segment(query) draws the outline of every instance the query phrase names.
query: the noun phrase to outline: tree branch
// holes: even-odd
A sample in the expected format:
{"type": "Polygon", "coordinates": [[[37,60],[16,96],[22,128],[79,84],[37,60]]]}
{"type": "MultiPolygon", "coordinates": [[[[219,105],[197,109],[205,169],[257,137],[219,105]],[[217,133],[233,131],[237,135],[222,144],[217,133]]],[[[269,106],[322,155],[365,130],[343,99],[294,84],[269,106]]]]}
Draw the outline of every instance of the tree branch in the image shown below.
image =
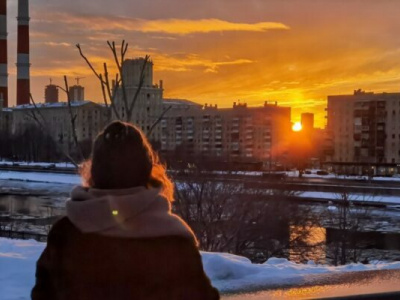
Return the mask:
{"type": "Polygon", "coordinates": [[[161,114],[158,118],[152,125],[147,133],[147,135],[149,138],[151,134],[154,129],[157,125],[163,118],[166,113],[171,109],[172,109],[172,106],[170,106],[166,108],[161,114]]]}
{"type": "Polygon", "coordinates": [[[34,107],[34,111],[32,111],[32,117],[43,131],[47,133],[46,134],[49,138],[53,140],[54,143],[57,147],[70,161],[78,170],[79,166],[75,160],[56,142],[52,136],[49,131],[49,127],[46,120],[41,112],[38,108],[31,94],[30,93],[30,98],[32,103],[34,107]],[[38,119],[35,113],[35,110],[43,120],[43,123],[38,119]]]}
{"type": "MultiPolygon", "coordinates": [[[[73,115],[73,114],[70,95],[69,92],[66,92],[67,94],[67,99],[68,107],[70,118],[71,124],[71,128],[74,141],[81,159],[84,160],[85,158],[83,154],[83,152],[79,143],[78,140],[76,129],[76,124],[75,124],[77,115],[73,115]]],[[[64,75],[65,92],[69,90],[67,76],[64,75]]]]}

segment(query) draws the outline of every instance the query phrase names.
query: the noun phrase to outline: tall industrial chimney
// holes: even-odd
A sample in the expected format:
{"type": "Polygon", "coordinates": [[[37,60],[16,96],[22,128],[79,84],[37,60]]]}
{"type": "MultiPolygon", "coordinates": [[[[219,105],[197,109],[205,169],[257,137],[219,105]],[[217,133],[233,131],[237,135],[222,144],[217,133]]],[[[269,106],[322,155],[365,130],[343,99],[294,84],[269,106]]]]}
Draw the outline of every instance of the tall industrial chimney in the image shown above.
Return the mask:
{"type": "Polygon", "coordinates": [[[0,0],[0,96],[3,100],[3,107],[8,107],[8,67],[7,44],[7,0],[0,0]]]}
{"type": "Polygon", "coordinates": [[[30,100],[30,70],[29,47],[29,0],[18,0],[18,44],[17,48],[18,52],[17,61],[17,105],[29,104],[30,100]]]}

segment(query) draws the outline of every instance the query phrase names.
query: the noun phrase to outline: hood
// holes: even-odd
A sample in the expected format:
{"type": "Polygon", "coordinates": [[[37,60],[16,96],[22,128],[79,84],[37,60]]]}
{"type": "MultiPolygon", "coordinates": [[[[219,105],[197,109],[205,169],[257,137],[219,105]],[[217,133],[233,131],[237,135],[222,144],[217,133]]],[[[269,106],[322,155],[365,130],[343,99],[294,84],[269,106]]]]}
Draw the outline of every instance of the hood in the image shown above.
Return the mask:
{"type": "Polygon", "coordinates": [[[130,189],[116,190],[105,190],[86,188],[79,186],[74,188],[71,194],[71,199],[67,201],[66,206],[67,216],[76,227],[85,233],[96,233],[109,236],[122,237],[131,237],[136,238],[170,236],[184,236],[195,240],[194,234],[187,224],[179,217],[171,212],[171,206],[169,201],[160,195],[160,190],[152,188],[138,187],[130,189]]]}

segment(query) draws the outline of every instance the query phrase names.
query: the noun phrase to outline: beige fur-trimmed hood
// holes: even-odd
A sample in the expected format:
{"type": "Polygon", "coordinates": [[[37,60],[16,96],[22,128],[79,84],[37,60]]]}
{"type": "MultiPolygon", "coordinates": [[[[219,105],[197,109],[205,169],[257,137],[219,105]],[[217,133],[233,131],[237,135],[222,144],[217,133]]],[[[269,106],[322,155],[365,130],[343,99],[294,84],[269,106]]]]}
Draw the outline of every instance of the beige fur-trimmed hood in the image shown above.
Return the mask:
{"type": "Polygon", "coordinates": [[[67,201],[66,206],[67,216],[75,226],[85,233],[96,233],[109,236],[122,237],[131,237],[136,238],[170,236],[182,236],[187,237],[196,241],[194,234],[187,224],[179,217],[171,212],[171,206],[169,201],[160,195],[160,190],[152,188],[138,187],[130,189],[118,190],[103,190],[86,188],[79,186],[74,188],[71,194],[71,199],[67,201]]]}

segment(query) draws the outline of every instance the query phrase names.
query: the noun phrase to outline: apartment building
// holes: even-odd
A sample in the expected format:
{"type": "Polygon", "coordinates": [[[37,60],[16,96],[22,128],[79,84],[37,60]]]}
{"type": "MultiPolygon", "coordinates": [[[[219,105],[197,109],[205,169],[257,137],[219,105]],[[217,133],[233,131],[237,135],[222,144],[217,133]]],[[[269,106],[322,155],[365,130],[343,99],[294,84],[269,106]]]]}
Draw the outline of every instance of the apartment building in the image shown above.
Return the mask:
{"type": "MultiPolygon", "coordinates": [[[[22,105],[11,108],[13,119],[10,130],[12,134],[18,135],[30,126],[39,126],[35,118],[38,118],[53,139],[62,146],[69,147],[73,145],[73,138],[71,120],[71,116],[67,102],[59,102],[57,103],[38,103],[36,109],[34,105],[22,105]]],[[[71,106],[72,116],[76,116],[75,119],[76,130],[78,141],[93,140],[105,125],[107,115],[104,106],[90,101],[72,101],[71,106]]]]}
{"type": "Polygon", "coordinates": [[[161,120],[161,151],[165,153],[174,153],[183,157],[190,157],[231,162],[262,162],[268,165],[273,161],[277,162],[284,159],[291,125],[290,120],[291,109],[266,102],[262,107],[248,107],[246,103],[234,103],[232,108],[219,108],[215,105],[207,105],[203,107],[187,101],[165,101],[164,105],[171,106],[170,112],[161,120]]]}
{"type": "MultiPolygon", "coordinates": [[[[128,59],[123,62],[122,69],[124,78],[126,98],[126,104],[124,98],[124,92],[120,87],[117,91],[115,102],[116,108],[121,119],[124,121],[127,113],[127,107],[131,106],[136,94],[138,93],[134,107],[131,122],[139,126],[145,133],[149,132],[152,126],[159,118],[163,112],[163,85],[161,80],[158,85],[153,83],[153,61],[147,61],[143,74],[143,82],[140,91],[138,92],[141,79],[140,74],[145,62],[145,58],[138,58],[136,59],[128,59]]],[[[158,125],[153,129],[149,139],[155,141],[159,141],[161,138],[161,133],[160,126],[158,125]]],[[[112,118],[117,120],[117,117],[113,111],[112,118]]]]}
{"type": "Polygon", "coordinates": [[[333,165],[340,166],[344,173],[389,175],[398,173],[398,164],[400,164],[400,93],[381,93],[365,92],[361,90],[357,90],[351,95],[328,96],[328,101],[327,116],[328,120],[327,129],[331,134],[332,142],[331,155],[330,160],[333,165]]]}

